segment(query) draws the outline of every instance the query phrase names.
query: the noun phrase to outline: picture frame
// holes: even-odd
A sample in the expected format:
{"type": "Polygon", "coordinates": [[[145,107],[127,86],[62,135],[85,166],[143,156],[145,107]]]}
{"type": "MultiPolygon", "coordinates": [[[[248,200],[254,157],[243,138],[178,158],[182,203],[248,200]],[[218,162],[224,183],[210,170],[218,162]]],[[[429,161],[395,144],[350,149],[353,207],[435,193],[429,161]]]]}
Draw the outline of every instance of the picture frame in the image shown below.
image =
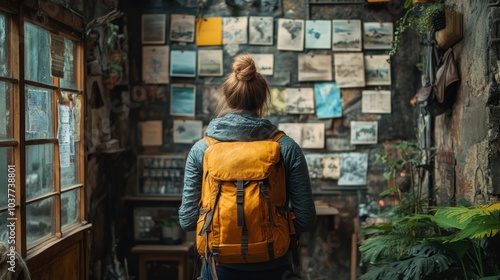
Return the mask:
{"type": "Polygon", "coordinates": [[[135,195],[140,196],[181,196],[183,188],[185,162],[186,154],[182,153],[170,153],[172,154],[154,155],[137,155],[137,182],[135,191],[135,195]]]}
{"type": "Polygon", "coordinates": [[[340,176],[337,183],[340,186],[362,186],[367,184],[368,157],[368,154],[362,153],[348,153],[342,155],[340,166],[340,176]]]}
{"type": "Polygon", "coordinates": [[[195,34],[195,15],[179,14],[171,14],[170,27],[169,37],[170,41],[185,42],[191,43],[194,42],[195,34]]]}
{"type": "Polygon", "coordinates": [[[240,17],[223,17],[222,19],[223,23],[222,28],[223,31],[222,40],[223,45],[238,44],[248,44],[248,17],[244,16],[240,17]]]}
{"type": "Polygon", "coordinates": [[[164,44],[166,40],[165,41],[166,35],[166,14],[143,14],[141,17],[142,28],[141,33],[142,37],[142,44],[164,44]]]}
{"type": "Polygon", "coordinates": [[[364,59],[365,61],[365,77],[366,85],[391,85],[391,65],[388,61],[391,57],[388,55],[365,55],[364,59]]]}
{"type": "Polygon", "coordinates": [[[332,58],[330,54],[298,54],[298,82],[307,81],[332,81],[332,58]]]}
{"type": "Polygon", "coordinates": [[[278,19],[277,40],[277,50],[299,51],[303,51],[304,47],[304,20],[298,19],[287,19],[282,18],[278,19]]]}
{"type": "Polygon", "coordinates": [[[197,63],[196,58],[196,51],[188,50],[171,50],[170,59],[171,62],[170,67],[170,77],[195,77],[197,72],[196,71],[196,67],[197,63]]]}
{"type": "Polygon", "coordinates": [[[170,94],[171,92],[170,105],[170,114],[173,116],[191,116],[191,117],[195,116],[196,91],[196,86],[193,84],[172,84],[170,94]]]}
{"type": "Polygon", "coordinates": [[[219,86],[217,85],[204,85],[202,89],[202,114],[206,116],[215,116],[216,111],[220,100],[221,100],[222,96],[219,90],[219,86]]]}
{"type": "Polygon", "coordinates": [[[173,120],[173,143],[194,144],[198,140],[202,138],[202,132],[203,122],[200,120],[173,120]]]}
{"type": "Polygon", "coordinates": [[[216,50],[198,50],[198,68],[197,66],[198,72],[198,76],[223,76],[223,51],[220,49],[216,50]]]}
{"type": "Polygon", "coordinates": [[[366,144],[378,144],[378,123],[375,121],[350,121],[351,140],[351,144],[355,145],[366,144]]]}
{"type": "Polygon", "coordinates": [[[305,49],[331,49],[332,45],[332,20],[305,20],[305,49]]]}
{"type": "Polygon", "coordinates": [[[311,87],[301,87],[297,88],[285,88],[285,94],[286,112],[289,114],[314,114],[315,110],[314,97],[314,89],[311,87]]]}
{"type": "Polygon", "coordinates": [[[362,37],[361,20],[350,19],[352,20],[332,20],[332,51],[362,51],[362,37]]]}
{"type": "Polygon", "coordinates": [[[363,41],[365,49],[391,49],[392,45],[393,37],[393,22],[364,22],[364,33],[363,31],[364,36],[363,41]]]}
{"type": "Polygon", "coordinates": [[[257,16],[249,16],[249,45],[273,45],[274,31],[274,17],[264,16],[261,17],[257,16]]]}
{"type": "Polygon", "coordinates": [[[163,219],[177,215],[177,209],[173,207],[134,207],[133,211],[134,233],[134,241],[140,241],[159,242],[161,239],[161,228],[157,224],[158,219],[163,219]]]}
{"type": "Polygon", "coordinates": [[[257,68],[257,70],[261,75],[268,76],[272,76],[274,73],[274,54],[251,54],[257,68]]]}
{"type": "Polygon", "coordinates": [[[164,45],[162,46],[142,46],[142,78],[144,83],[149,84],[169,84],[169,46],[164,45]]]}
{"type": "Polygon", "coordinates": [[[337,118],[342,117],[342,105],[341,98],[340,89],[335,82],[330,82],[326,83],[314,83],[315,103],[315,108],[317,118],[337,118]]]}
{"type": "Polygon", "coordinates": [[[359,53],[334,53],[335,75],[335,80],[339,88],[365,87],[365,78],[364,61],[364,57],[363,53],[359,52],[359,53]]]}
{"type": "Polygon", "coordinates": [[[386,114],[391,114],[391,91],[387,90],[362,90],[362,113],[386,114]]]}

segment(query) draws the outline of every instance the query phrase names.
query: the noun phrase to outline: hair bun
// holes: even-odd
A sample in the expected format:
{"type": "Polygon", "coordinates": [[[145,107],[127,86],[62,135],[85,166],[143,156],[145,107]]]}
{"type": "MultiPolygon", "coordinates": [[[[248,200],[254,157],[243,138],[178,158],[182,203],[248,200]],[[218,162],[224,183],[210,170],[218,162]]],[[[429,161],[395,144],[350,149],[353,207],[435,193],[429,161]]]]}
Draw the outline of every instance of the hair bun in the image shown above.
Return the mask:
{"type": "Polygon", "coordinates": [[[251,80],[256,77],[258,73],[257,70],[255,63],[252,57],[248,54],[241,54],[234,59],[233,67],[233,71],[235,75],[235,78],[239,81],[247,81],[251,80]]]}

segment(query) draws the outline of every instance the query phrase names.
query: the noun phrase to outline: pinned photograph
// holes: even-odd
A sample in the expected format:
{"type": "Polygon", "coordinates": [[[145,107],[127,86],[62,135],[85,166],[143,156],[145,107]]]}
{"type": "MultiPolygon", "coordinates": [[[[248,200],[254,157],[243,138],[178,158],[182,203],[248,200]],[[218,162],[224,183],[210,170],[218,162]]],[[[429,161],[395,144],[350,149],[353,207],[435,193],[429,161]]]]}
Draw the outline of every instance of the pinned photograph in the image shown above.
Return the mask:
{"type": "Polygon", "coordinates": [[[341,160],[340,157],[323,157],[322,159],[321,157],[322,175],[323,178],[334,179],[339,179],[340,175],[340,164],[341,160]]]}
{"type": "Polygon", "coordinates": [[[274,55],[272,54],[251,54],[251,55],[254,60],[258,72],[262,75],[268,76],[272,76],[274,72],[274,55]]]}
{"type": "Polygon", "coordinates": [[[293,139],[299,146],[302,141],[302,133],[303,123],[279,123],[278,125],[278,129],[286,133],[286,135],[293,139]]]}
{"type": "Polygon", "coordinates": [[[329,20],[305,20],[305,49],[330,49],[332,42],[332,22],[329,20]]]}
{"type": "Polygon", "coordinates": [[[173,143],[177,143],[192,144],[198,140],[202,138],[202,120],[173,120],[173,143]]]}
{"type": "Polygon", "coordinates": [[[323,176],[323,170],[321,162],[323,157],[324,157],[324,154],[314,153],[308,153],[304,155],[306,162],[308,166],[309,175],[311,179],[315,179],[322,178],[323,176]]]}
{"type": "Polygon", "coordinates": [[[169,46],[142,46],[142,78],[144,83],[149,84],[164,84],[169,83],[169,46]]]}
{"type": "Polygon", "coordinates": [[[329,137],[327,138],[326,139],[326,150],[331,151],[348,151],[355,150],[355,146],[351,145],[350,140],[349,138],[337,138],[329,137]]]}
{"type": "Polygon", "coordinates": [[[172,50],[170,56],[171,60],[170,75],[172,77],[196,77],[196,51],[180,50],[172,50]]]}
{"type": "Polygon", "coordinates": [[[332,81],[332,61],[331,55],[307,54],[298,54],[298,81],[332,81]]]}
{"type": "Polygon", "coordinates": [[[314,114],[314,108],[315,110],[314,101],[314,91],[312,87],[311,88],[307,87],[301,88],[285,88],[286,108],[286,112],[289,114],[314,114]]]}
{"type": "Polygon", "coordinates": [[[171,84],[171,93],[170,114],[174,116],[195,116],[195,98],[196,86],[187,84],[171,84]]]}
{"type": "Polygon", "coordinates": [[[223,44],[248,44],[248,37],[247,33],[248,27],[248,17],[244,16],[240,17],[223,17],[223,44]]]}
{"type": "Polygon", "coordinates": [[[361,24],[361,20],[332,20],[332,51],[362,51],[362,39],[361,24]]]}
{"type": "Polygon", "coordinates": [[[171,14],[170,35],[170,41],[189,42],[194,42],[195,32],[195,15],[177,14],[171,14]]]}
{"type": "Polygon", "coordinates": [[[198,76],[223,76],[223,54],[222,50],[198,50],[198,76]]]}
{"type": "Polygon", "coordinates": [[[283,131],[297,143],[301,148],[308,149],[323,149],[325,141],[324,142],[325,123],[279,123],[278,128],[283,131]]]}
{"type": "Polygon", "coordinates": [[[393,22],[364,22],[364,49],[391,49],[393,38],[393,22]]]}
{"type": "Polygon", "coordinates": [[[303,51],[304,47],[304,20],[297,20],[280,18],[278,20],[277,41],[278,39],[277,48],[278,50],[303,51]]]}
{"type": "Polygon", "coordinates": [[[204,85],[202,89],[202,114],[214,117],[216,112],[217,107],[221,98],[221,94],[217,85],[204,85]]]}
{"type": "Polygon", "coordinates": [[[368,154],[360,153],[349,153],[342,156],[340,164],[340,176],[338,180],[338,186],[359,186],[366,185],[367,183],[368,158],[368,154]]]}
{"type": "Polygon", "coordinates": [[[390,57],[389,55],[365,55],[365,75],[366,85],[391,85],[391,66],[388,61],[390,57]]]}
{"type": "Polygon", "coordinates": [[[373,90],[362,90],[362,113],[388,114],[392,113],[391,112],[391,91],[385,90],[379,90],[381,91],[373,90]]]}
{"type": "Polygon", "coordinates": [[[166,26],[166,14],[143,14],[141,20],[142,18],[142,44],[165,44],[166,26]]]}
{"type": "Polygon", "coordinates": [[[335,73],[335,80],[339,88],[358,87],[364,87],[365,85],[364,58],[363,53],[359,52],[359,53],[334,53],[335,73]]]}
{"type": "Polygon", "coordinates": [[[373,121],[351,121],[351,144],[355,145],[362,144],[377,144],[378,136],[377,132],[378,130],[378,125],[376,121],[372,122],[373,121]]]}
{"type": "Polygon", "coordinates": [[[254,45],[273,45],[274,17],[266,17],[250,16],[249,19],[249,44],[254,45]]]}
{"type": "Polygon", "coordinates": [[[267,109],[267,115],[285,115],[286,113],[285,109],[286,105],[285,100],[285,89],[283,88],[278,88],[274,87],[270,89],[270,91],[271,99],[267,109]]]}
{"type": "Polygon", "coordinates": [[[314,86],[315,97],[316,109],[316,116],[319,118],[337,118],[342,117],[342,104],[341,99],[340,90],[334,82],[328,83],[315,83],[314,86]]]}

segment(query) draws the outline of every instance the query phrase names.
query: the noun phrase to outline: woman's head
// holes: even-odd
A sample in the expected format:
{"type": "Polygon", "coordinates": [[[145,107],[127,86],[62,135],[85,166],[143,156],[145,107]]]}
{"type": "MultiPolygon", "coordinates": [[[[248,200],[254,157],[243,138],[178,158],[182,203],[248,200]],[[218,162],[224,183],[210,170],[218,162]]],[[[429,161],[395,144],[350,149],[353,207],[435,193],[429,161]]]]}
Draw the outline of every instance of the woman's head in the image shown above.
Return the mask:
{"type": "Polygon", "coordinates": [[[221,86],[220,90],[223,97],[221,101],[222,108],[219,111],[219,116],[229,112],[253,112],[262,117],[270,96],[269,88],[267,82],[263,76],[258,72],[254,61],[249,54],[241,54],[234,58],[235,59],[232,66],[233,70],[226,80],[221,86]]]}

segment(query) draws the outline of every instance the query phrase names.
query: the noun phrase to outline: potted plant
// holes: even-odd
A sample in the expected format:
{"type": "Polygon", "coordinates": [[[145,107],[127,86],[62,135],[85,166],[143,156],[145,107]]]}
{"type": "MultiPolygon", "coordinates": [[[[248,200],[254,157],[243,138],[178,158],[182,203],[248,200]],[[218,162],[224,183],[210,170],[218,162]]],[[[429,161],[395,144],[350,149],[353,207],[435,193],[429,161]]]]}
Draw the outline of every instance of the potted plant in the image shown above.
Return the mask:
{"type": "Polygon", "coordinates": [[[120,28],[118,25],[108,22],[105,29],[105,38],[104,36],[105,44],[105,51],[107,58],[107,66],[104,70],[104,83],[107,89],[112,89],[120,82],[127,57],[127,53],[123,50],[122,46],[125,39],[125,34],[120,33],[120,28]]]}
{"type": "Polygon", "coordinates": [[[178,216],[176,215],[172,215],[168,217],[160,218],[156,219],[156,225],[160,228],[161,232],[161,242],[168,245],[181,244],[183,241],[183,231],[180,226],[178,216]]]}

